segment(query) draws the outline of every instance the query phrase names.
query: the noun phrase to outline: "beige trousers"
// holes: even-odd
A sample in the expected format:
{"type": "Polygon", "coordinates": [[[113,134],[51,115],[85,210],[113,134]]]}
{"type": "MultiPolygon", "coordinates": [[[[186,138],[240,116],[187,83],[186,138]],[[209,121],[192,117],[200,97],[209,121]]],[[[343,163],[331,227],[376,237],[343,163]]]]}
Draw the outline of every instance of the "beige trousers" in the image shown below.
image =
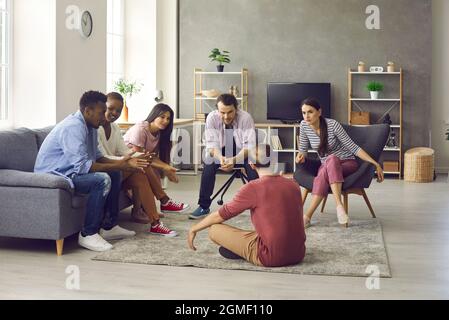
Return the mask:
{"type": "Polygon", "coordinates": [[[251,263],[258,266],[263,266],[258,256],[258,234],[254,231],[246,231],[224,224],[214,224],[209,229],[209,237],[214,243],[227,249],[240,256],[251,263]]]}

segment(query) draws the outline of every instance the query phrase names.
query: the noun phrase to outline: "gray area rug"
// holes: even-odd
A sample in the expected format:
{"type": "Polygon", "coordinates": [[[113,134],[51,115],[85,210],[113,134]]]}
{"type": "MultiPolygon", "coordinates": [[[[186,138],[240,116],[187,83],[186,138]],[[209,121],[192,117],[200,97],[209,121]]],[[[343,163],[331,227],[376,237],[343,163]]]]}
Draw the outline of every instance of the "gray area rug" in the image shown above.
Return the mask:
{"type": "MultiPolygon", "coordinates": [[[[381,224],[377,219],[352,220],[349,228],[344,228],[338,225],[335,214],[317,214],[317,219],[307,231],[306,254],[304,261],[299,265],[277,268],[264,268],[255,266],[243,260],[226,260],[218,254],[218,247],[209,240],[207,230],[200,232],[195,241],[197,251],[192,251],[188,248],[187,239],[188,230],[195,221],[187,220],[187,215],[173,214],[168,214],[164,221],[166,225],[179,233],[178,237],[168,238],[152,235],[145,232],[148,226],[136,225],[135,229],[138,233],[136,237],[116,242],[112,250],[98,254],[93,260],[154,265],[187,266],[215,269],[231,269],[285,273],[317,275],[367,277],[373,272],[373,265],[375,270],[379,270],[379,277],[391,277],[386,250],[383,239],[381,224]],[[370,271],[367,273],[368,266],[370,271]]],[[[229,224],[245,230],[253,230],[248,213],[246,213],[229,221],[229,224]]]]}

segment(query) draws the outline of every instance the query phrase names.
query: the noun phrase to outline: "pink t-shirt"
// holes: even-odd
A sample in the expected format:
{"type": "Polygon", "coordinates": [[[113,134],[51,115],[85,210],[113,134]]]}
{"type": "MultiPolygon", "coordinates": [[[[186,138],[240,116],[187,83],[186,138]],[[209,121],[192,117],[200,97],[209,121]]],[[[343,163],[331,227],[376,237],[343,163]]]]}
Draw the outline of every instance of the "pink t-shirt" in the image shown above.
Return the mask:
{"type": "Polygon", "coordinates": [[[128,147],[132,147],[132,145],[143,148],[148,152],[159,152],[159,147],[160,133],[157,134],[157,136],[153,136],[146,128],[148,128],[149,124],[146,120],[142,122],[139,122],[129,129],[124,136],[124,140],[128,147]]]}
{"type": "Polygon", "coordinates": [[[258,235],[258,256],[262,264],[267,267],[277,267],[298,264],[303,260],[306,250],[305,245],[306,237],[303,222],[303,207],[300,186],[292,180],[279,176],[266,176],[250,182],[242,187],[231,202],[224,205],[219,211],[220,216],[226,221],[238,215],[248,209],[251,209],[251,219],[256,231],[258,235]]]}

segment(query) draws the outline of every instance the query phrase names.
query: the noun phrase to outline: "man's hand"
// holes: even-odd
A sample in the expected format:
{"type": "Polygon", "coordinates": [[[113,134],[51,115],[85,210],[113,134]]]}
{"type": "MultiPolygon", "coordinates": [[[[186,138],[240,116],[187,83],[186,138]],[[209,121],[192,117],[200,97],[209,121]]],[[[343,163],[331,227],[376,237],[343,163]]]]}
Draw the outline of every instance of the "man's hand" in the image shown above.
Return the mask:
{"type": "Polygon", "coordinates": [[[222,157],[221,161],[221,165],[220,169],[225,172],[229,173],[230,171],[231,173],[234,168],[235,164],[234,158],[226,158],[222,157]]]}
{"type": "Polygon", "coordinates": [[[147,160],[138,158],[132,158],[133,152],[132,154],[125,156],[121,161],[121,168],[122,170],[131,171],[140,171],[144,174],[144,168],[145,168],[149,166],[149,162],[147,160]]]}
{"type": "Polygon", "coordinates": [[[296,157],[296,163],[298,164],[302,164],[304,163],[306,159],[304,155],[302,153],[298,153],[298,155],[296,157]]]}
{"type": "Polygon", "coordinates": [[[138,157],[137,158],[146,160],[150,165],[157,156],[157,153],[154,153],[146,152],[144,153],[138,157]]]}
{"type": "Polygon", "coordinates": [[[171,182],[178,183],[179,181],[179,180],[176,174],[177,170],[176,168],[169,166],[164,172],[167,177],[171,182]]]}
{"type": "Polygon", "coordinates": [[[192,227],[189,231],[188,236],[188,242],[189,248],[193,250],[194,251],[196,251],[197,250],[195,246],[194,245],[194,240],[196,236],[196,232],[192,230],[194,229],[192,227]]]}
{"type": "Polygon", "coordinates": [[[377,163],[376,168],[377,178],[377,182],[379,182],[380,183],[384,181],[384,173],[382,168],[379,163],[378,165],[377,163]]]}

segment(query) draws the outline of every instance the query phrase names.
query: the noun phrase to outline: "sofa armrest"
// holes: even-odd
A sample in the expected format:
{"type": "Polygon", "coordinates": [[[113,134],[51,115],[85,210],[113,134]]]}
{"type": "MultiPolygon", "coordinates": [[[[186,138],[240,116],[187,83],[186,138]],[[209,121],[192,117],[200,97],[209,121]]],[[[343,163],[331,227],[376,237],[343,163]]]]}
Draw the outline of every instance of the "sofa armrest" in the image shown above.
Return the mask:
{"type": "Polygon", "coordinates": [[[33,173],[21,171],[13,170],[0,169],[0,186],[19,187],[30,187],[52,189],[63,189],[73,193],[74,190],[71,187],[68,181],[62,177],[56,175],[50,174],[33,173]]]}

